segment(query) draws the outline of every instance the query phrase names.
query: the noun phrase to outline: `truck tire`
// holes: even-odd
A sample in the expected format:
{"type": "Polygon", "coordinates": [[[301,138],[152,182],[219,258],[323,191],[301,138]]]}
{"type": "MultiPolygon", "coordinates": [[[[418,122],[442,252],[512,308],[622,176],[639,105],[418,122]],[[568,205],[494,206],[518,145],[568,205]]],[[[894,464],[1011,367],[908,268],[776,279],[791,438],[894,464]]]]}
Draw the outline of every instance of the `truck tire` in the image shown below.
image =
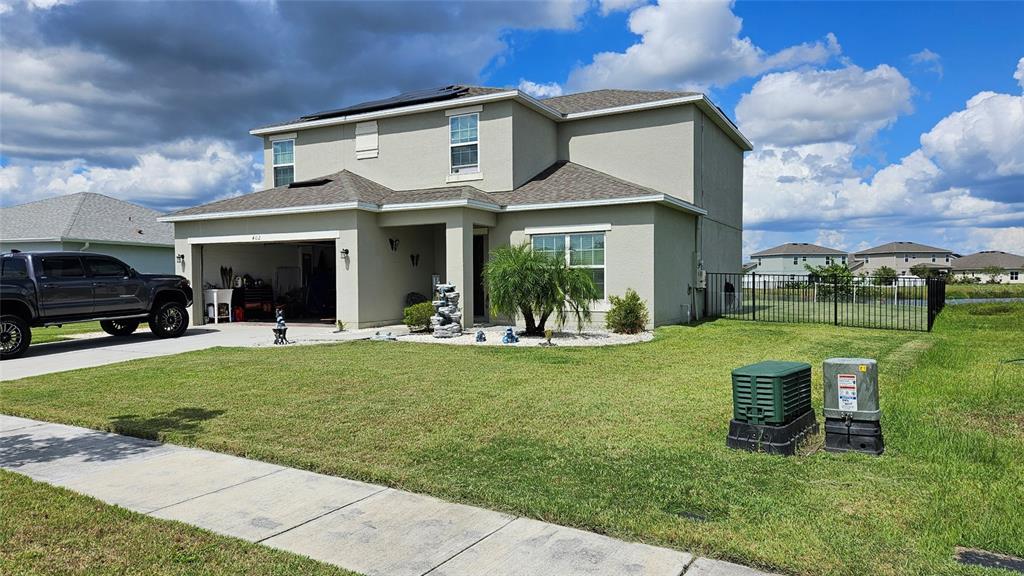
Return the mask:
{"type": "Polygon", "coordinates": [[[5,360],[19,357],[25,353],[31,342],[31,330],[27,322],[19,316],[15,315],[2,315],[0,318],[0,360],[5,360]]]}
{"type": "Polygon", "coordinates": [[[99,322],[101,327],[106,333],[115,336],[127,336],[132,334],[138,327],[140,322],[137,320],[104,320],[99,322]]]}
{"type": "Polygon", "coordinates": [[[153,334],[160,338],[175,338],[180,336],[187,330],[188,326],[189,318],[187,310],[184,305],[178,302],[171,301],[158,306],[151,314],[148,323],[153,334]]]}

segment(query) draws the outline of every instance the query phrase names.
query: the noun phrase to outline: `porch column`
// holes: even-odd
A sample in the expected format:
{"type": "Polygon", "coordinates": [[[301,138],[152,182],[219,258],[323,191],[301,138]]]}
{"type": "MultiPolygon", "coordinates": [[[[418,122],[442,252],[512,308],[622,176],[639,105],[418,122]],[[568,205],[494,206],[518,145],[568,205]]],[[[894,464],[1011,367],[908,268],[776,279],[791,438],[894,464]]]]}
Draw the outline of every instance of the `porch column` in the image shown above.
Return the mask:
{"type": "Polygon", "coordinates": [[[473,324],[473,276],[472,272],[473,252],[473,221],[464,211],[460,211],[447,220],[445,233],[446,245],[446,283],[455,283],[457,291],[461,294],[460,304],[462,311],[462,325],[464,330],[469,331],[473,324]]]}
{"type": "Polygon", "coordinates": [[[193,304],[189,312],[191,326],[202,326],[205,322],[205,304],[203,294],[202,245],[191,245],[184,239],[176,239],[175,244],[175,272],[188,279],[193,290],[193,304]],[[181,265],[177,261],[177,254],[185,255],[185,262],[181,265]]]}

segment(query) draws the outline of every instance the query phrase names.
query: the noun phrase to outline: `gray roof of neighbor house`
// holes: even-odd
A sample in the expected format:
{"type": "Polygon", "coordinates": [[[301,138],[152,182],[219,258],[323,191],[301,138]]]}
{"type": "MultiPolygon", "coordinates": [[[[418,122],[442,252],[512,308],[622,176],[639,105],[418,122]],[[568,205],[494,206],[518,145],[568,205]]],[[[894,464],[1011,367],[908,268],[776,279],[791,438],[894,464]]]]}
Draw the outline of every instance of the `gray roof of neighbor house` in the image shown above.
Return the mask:
{"type": "Polygon", "coordinates": [[[698,92],[623,90],[619,89],[601,89],[588,92],[584,92],[542,99],[541,102],[564,115],[591,111],[677,98],[700,95],[698,92]]]}
{"type": "Polygon", "coordinates": [[[346,170],[320,178],[291,184],[189,208],[167,215],[165,220],[200,219],[205,215],[234,215],[249,212],[270,212],[292,209],[296,211],[321,211],[352,208],[379,209],[383,206],[401,206],[415,208],[417,204],[453,201],[466,201],[490,210],[519,209],[541,206],[555,207],[559,204],[581,202],[626,201],[630,200],[667,202],[681,208],[704,213],[701,209],[686,202],[572,162],[558,161],[518,188],[508,192],[488,193],[471,186],[457,186],[397,191],[346,170]]]}
{"type": "Polygon", "coordinates": [[[979,271],[989,267],[997,267],[1009,270],[1019,270],[1024,269],[1024,257],[1014,254],[1001,251],[983,251],[974,254],[963,256],[952,261],[952,269],[955,271],[979,271]]]}
{"type": "Polygon", "coordinates": [[[913,242],[901,241],[888,243],[856,252],[855,256],[878,254],[905,253],[933,252],[934,253],[952,253],[951,250],[921,244],[913,242]]]}
{"type": "Polygon", "coordinates": [[[780,256],[795,255],[845,255],[847,254],[843,251],[808,243],[786,243],[751,254],[751,257],[780,256]]]}
{"type": "Polygon", "coordinates": [[[5,241],[22,240],[67,240],[165,246],[174,246],[173,225],[158,221],[160,213],[154,210],[97,193],[83,192],[55,197],[6,208],[0,208],[0,239],[5,241]]]}

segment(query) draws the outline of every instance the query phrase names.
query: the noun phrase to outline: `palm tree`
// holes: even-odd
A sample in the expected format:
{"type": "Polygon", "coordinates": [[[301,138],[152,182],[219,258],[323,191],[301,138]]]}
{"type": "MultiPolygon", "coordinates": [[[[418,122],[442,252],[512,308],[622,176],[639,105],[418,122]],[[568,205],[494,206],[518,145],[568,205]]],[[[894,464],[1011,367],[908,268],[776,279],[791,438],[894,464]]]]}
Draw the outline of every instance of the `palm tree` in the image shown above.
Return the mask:
{"type": "Polygon", "coordinates": [[[492,251],[483,271],[484,282],[490,298],[491,311],[494,316],[516,317],[520,313],[524,319],[527,335],[543,335],[547,320],[554,313],[559,326],[563,326],[570,316],[575,319],[579,330],[591,319],[590,304],[602,297],[587,270],[569,267],[563,258],[555,258],[533,250],[527,242],[516,246],[505,247],[492,251]]]}

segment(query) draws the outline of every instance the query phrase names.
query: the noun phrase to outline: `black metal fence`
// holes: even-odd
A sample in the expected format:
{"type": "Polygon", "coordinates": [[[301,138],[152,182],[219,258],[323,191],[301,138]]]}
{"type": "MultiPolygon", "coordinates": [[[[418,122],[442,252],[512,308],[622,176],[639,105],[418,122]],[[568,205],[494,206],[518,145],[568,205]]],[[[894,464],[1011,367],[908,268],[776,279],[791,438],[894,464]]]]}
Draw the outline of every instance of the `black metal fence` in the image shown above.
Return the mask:
{"type": "Polygon", "coordinates": [[[843,326],[906,330],[930,331],[945,302],[945,280],[941,278],[922,279],[902,277],[789,275],[785,274],[754,274],[708,273],[705,294],[705,312],[706,316],[773,322],[794,322],[827,323],[843,326]]]}

